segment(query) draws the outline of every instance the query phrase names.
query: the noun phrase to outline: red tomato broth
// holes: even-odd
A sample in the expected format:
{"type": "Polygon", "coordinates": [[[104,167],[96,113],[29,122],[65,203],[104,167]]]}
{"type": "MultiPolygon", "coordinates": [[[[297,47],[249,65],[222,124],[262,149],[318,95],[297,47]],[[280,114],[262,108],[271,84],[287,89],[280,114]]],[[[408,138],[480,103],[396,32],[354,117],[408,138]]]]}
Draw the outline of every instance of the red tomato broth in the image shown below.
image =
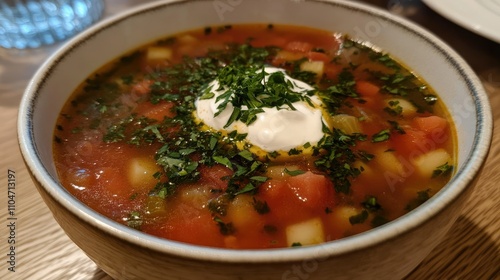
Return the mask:
{"type": "MultiPolygon", "coordinates": [[[[396,62],[361,45],[347,46],[355,43],[346,38],[330,32],[301,27],[262,25],[255,24],[215,27],[181,33],[142,47],[105,66],[83,83],[63,109],[55,130],[54,157],[61,182],[73,195],[98,212],[118,222],[159,237],[198,245],[239,249],[249,248],[258,249],[308,245],[288,240],[290,227],[304,222],[320,220],[320,242],[334,240],[362,232],[400,217],[423,202],[441,189],[451,177],[449,169],[443,171],[444,176],[424,177],[418,164],[421,156],[437,150],[429,158],[441,159],[448,154],[451,168],[455,162],[455,135],[445,107],[440,101],[422,105],[419,94],[435,98],[435,94],[417,77],[404,78],[405,90],[411,85],[421,89],[411,90],[408,96],[391,93],[391,83],[384,81],[398,78],[392,64],[396,62]],[[238,182],[240,188],[235,192],[229,182],[236,171],[220,163],[208,165],[201,163],[196,167],[196,181],[179,183],[173,191],[167,187],[174,179],[168,177],[160,165],[152,167],[151,163],[159,158],[158,150],[168,141],[186,129],[177,123],[164,125],[176,117],[179,104],[167,98],[154,101],[157,88],[169,79],[162,69],[185,63],[184,56],[204,57],[214,51],[226,52],[232,44],[241,45],[248,42],[254,48],[272,47],[273,53],[265,59],[267,63],[293,72],[305,62],[323,62],[321,77],[316,76],[317,88],[325,89],[342,83],[341,73],[349,70],[354,80],[353,90],[358,95],[345,97],[336,114],[345,114],[356,118],[361,137],[354,140],[353,153],[369,155],[374,158],[360,156],[345,164],[360,169],[360,175],[348,177],[350,186],[347,192],[338,189],[339,185],[332,181],[333,172],[346,166],[333,167],[326,172],[315,164],[327,150],[311,155],[301,155],[275,159],[271,156],[263,161],[267,169],[257,174],[268,179],[250,191],[243,191],[250,178],[238,182]],[[402,100],[411,100],[424,108],[423,112],[409,110],[402,100]],[[376,134],[388,129],[389,139],[375,142],[376,134]],[[160,57],[148,58],[148,48],[160,49],[160,57]],[[129,178],[134,171],[139,179],[129,178]],[[397,99],[392,106],[386,102],[397,99]],[[131,180],[143,182],[133,184],[131,180]]],[[[200,152],[188,155],[191,162],[204,162],[200,152]]],[[[398,71],[409,76],[410,72],[398,64],[398,71]]],[[[340,132],[344,127],[334,127],[340,132]]],[[[183,92],[174,88],[173,93],[183,92]]]]}

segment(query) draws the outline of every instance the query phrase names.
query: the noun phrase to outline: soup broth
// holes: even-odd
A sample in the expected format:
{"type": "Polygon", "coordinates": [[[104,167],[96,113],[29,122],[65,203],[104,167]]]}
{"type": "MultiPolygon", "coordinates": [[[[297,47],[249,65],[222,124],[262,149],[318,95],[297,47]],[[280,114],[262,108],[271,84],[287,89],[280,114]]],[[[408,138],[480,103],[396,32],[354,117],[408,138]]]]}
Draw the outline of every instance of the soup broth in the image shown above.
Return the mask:
{"type": "Polygon", "coordinates": [[[304,246],[335,240],[363,232],[392,221],[414,209],[438,192],[450,179],[456,159],[454,127],[439,97],[419,78],[387,54],[352,40],[348,36],[304,27],[260,24],[209,27],[176,34],[139,48],[107,64],[93,74],[76,90],[62,110],[54,131],[54,156],[61,183],[72,194],[91,208],[117,222],[162,238],[199,245],[238,249],[253,249],[304,246]]]}

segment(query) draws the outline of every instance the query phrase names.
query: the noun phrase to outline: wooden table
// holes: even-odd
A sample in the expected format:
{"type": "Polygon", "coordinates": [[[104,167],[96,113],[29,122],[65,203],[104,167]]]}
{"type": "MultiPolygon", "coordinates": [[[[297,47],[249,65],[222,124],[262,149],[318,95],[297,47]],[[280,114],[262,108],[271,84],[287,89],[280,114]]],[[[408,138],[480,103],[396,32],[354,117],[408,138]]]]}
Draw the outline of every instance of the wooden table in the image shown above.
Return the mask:
{"type": "MultiPolygon", "coordinates": [[[[0,131],[0,180],[1,184],[0,199],[0,279],[109,279],[62,231],[41,199],[30,178],[24,165],[17,145],[16,120],[19,102],[24,89],[37,68],[58,46],[58,45],[34,50],[18,51],[0,49],[0,131]],[[10,272],[8,268],[9,240],[10,233],[8,217],[7,176],[9,170],[15,172],[15,210],[16,272],[10,272]]],[[[500,279],[500,218],[499,214],[500,198],[499,184],[500,180],[500,132],[496,122],[491,151],[478,185],[469,201],[462,210],[460,217],[452,228],[447,237],[406,279],[500,279]]],[[[365,1],[400,14],[416,22],[435,33],[454,48],[463,56],[482,79],[489,95],[495,120],[500,121],[500,44],[487,40],[452,23],[434,12],[417,0],[385,1],[365,1]],[[405,7],[394,5],[398,3],[406,5],[405,7]]],[[[147,1],[133,0],[107,0],[106,16],[147,1]]]]}

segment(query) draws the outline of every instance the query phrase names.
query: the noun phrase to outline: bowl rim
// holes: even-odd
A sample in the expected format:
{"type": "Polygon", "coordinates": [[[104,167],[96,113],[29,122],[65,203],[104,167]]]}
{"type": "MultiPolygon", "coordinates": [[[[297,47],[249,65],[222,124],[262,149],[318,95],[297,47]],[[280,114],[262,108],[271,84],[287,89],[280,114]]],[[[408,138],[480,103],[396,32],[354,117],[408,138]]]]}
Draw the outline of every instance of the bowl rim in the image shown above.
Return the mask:
{"type": "Polygon", "coordinates": [[[406,233],[424,223],[432,216],[442,211],[464,192],[477,174],[486,159],[492,136],[492,115],[487,95],[478,77],[461,57],[450,47],[433,34],[408,20],[401,18],[381,9],[364,4],[342,0],[306,0],[302,2],[322,3],[344,9],[353,9],[385,20],[409,31],[432,46],[444,56],[462,76],[468,85],[468,90],[475,100],[476,120],[477,129],[475,133],[472,150],[463,166],[444,188],[420,207],[389,223],[374,229],[352,236],[316,245],[293,248],[261,249],[253,250],[238,250],[198,246],[165,239],[146,234],[115,222],[94,211],[75,198],[50,175],[38,155],[34,137],[32,118],[40,90],[52,71],[65,56],[73,51],[81,43],[92,38],[94,34],[137,15],[159,9],[167,8],[171,5],[181,5],[191,2],[203,2],[211,0],[163,0],[140,5],[105,19],[79,34],[64,44],[43,63],[30,81],[24,93],[20,104],[18,116],[18,140],[22,156],[34,180],[37,180],[47,193],[72,213],[87,223],[120,239],[135,245],[158,252],[191,259],[237,263],[266,263],[298,261],[327,258],[366,249],[391,240],[402,234],[406,233]]]}

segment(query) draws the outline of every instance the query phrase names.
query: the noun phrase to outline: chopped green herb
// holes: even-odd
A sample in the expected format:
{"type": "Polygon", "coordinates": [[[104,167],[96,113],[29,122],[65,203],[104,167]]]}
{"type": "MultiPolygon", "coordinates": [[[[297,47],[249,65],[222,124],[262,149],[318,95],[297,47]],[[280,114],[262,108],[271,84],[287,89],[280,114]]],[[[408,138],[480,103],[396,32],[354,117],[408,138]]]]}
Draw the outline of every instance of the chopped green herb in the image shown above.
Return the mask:
{"type": "Polygon", "coordinates": [[[380,215],[377,215],[372,219],[371,224],[373,228],[378,227],[390,221],[384,217],[380,215]]]}
{"type": "Polygon", "coordinates": [[[435,178],[441,176],[445,176],[449,175],[452,171],[453,169],[453,165],[449,165],[448,162],[444,164],[440,166],[439,166],[433,171],[432,178],[435,178]]]}
{"type": "Polygon", "coordinates": [[[364,202],[362,204],[363,208],[369,211],[370,212],[374,212],[379,210],[382,208],[380,204],[378,202],[376,197],[372,196],[368,196],[364,202]]]}
{"type": "Polygon", "coordinates": [[[430,190],[428,189],[429,190],[417,192],[417,197],[412,200],[411,200],[405,208],[405,210],[410,211],[416,208],[425,202],[430,198],[430,190]]]}
{"type": "Polygon", "coordinates": [[[127,226],[128,226],[135,229],[140,229],[142,225],[142,219],[141,214],[137,211],[132,211],[126,220],[127,226]]]}
{"type": "Polygon", "coordinates": [[[439,100],[437,96],[430,94],[429,94],[425,96],[424,97],[425,103],[426,101],[429,105],[433,105],[439,100]]]}
{"type": "Polygon", "coordinates": [[[231,200],[229,196],[227,195],[221,195],[209,201],[208,205],[208,209],[213,213],[217,214],[221,216],[226,216],[227,212],[227,208],[231,200]]]}
{"type": "Polygon", "coordinates": [[[369,211],[363,210],[359,214],[349,217],[349,220],[352,225],[356,224],[360,224],[365,222],[369,215],[368,212],[369,211]]]}
{"type": "MultiPolygon", "coordinates": [[[[224,125],[227,127],[237,120],[240,120],[248,125],[254,122],[257,114],[264,112],[263,108],[275,108],[295,110],[292,103],[303,101],[311,103],[309,96],[311,92],[302,90],[300,91],[296,90],[291,82],[285,78],[285,74],[281,71],[267,73],[263,64],[230,64],[220,70],[216,79],[220,82],[220,87],[226,91],[216,97],[216,102],[220,102],[214,116],[219,115],[226,108],[228,104],[232,104],[233,110],[228,122],[224,125]],[[266,76],[267,82],[263,82],[266,76]]],[[[207,93],[201,95],[205,98],[207,93]]]]}
{"type": "Polygon", "coordinates": [[[383,142],[389,140],[391,134],[390,131],[391,130],[385,129],[372,136],[372,142],[374,143],[383,142]]]}
{"type": "Polygon", "coordinates": [[[256,200],[258,199],[253,198],[253,206],[257,213],[262,214],[260,215],[266,214],[270,212],[270,209],[266,201],[256,200]]]}
{"type": "Polygon", "coordinates": [[[227,223],[224,223],[220,218],[216,217],[215,216],[214,220],[217,224],[219,227],[220,233],[225,236],[234,234],[236,231],[235,227],[234,226],[231,222],[227,223]]]}
{"type": "Polygon", "coordinates": [[[388,103],[389,106],[384,108],[384,111],[388,113],[393,116],[400,116],[403,112],[403,108],[399,105],[399,101],[390,100],[388,103]]]}
{"type": "Polygon", "coordinates": [[[284,172],[287,174],[291,176],[295,176],[306,173],[306,171],[298,169],[299,170],[289,170],[286,168],[285,167],[284,172]]]}

